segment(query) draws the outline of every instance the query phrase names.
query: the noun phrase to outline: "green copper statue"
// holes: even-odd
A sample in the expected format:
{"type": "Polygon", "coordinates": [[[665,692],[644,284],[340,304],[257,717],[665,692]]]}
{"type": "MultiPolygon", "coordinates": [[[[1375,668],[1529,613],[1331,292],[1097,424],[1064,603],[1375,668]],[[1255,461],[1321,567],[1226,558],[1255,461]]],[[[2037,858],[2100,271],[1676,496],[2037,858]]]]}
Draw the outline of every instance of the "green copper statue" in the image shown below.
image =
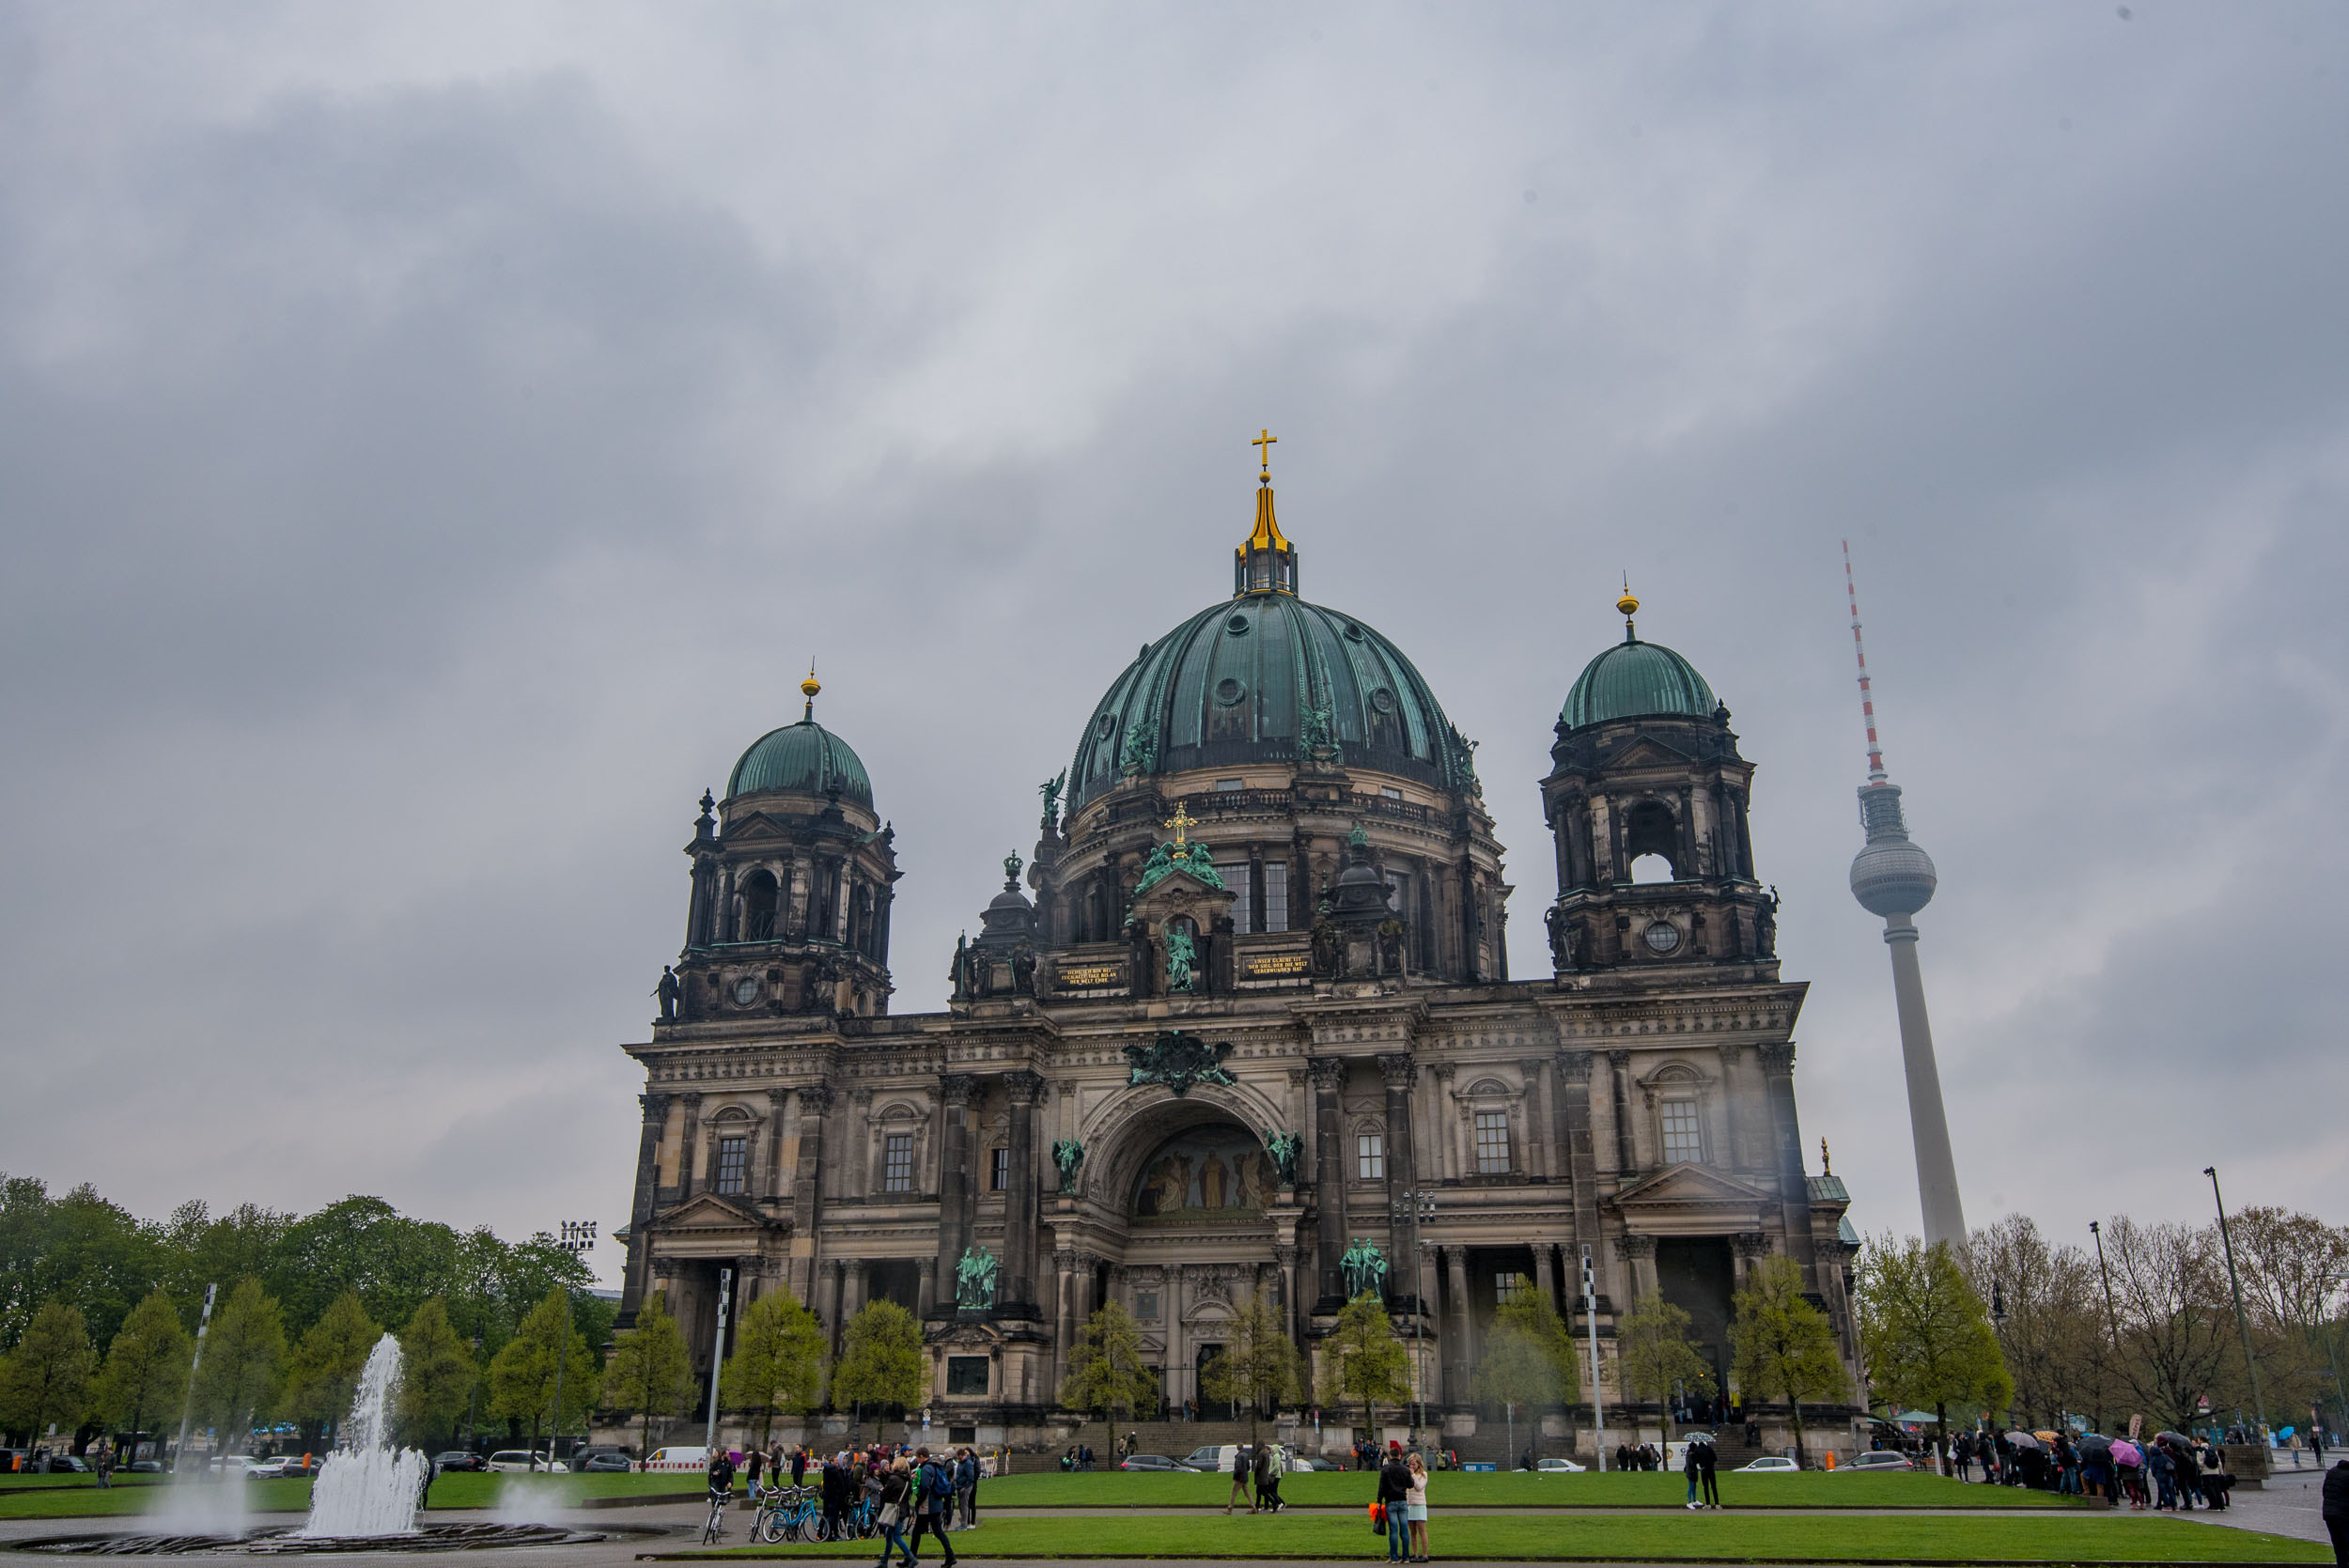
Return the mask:
{"type": "Polygon", "coordinates": [[[1051,1153],[1059,1173],[1059,1191],[1064,1194],[1076,1193],[1078,1173],[1084,1157],[1084,1149],[1077,1139],[1061,1139],[1053,1143],[1051,1153]]]}
{"type": "Polygon", "coordinates": [[[991,1309],[995,1305],[1000,1261],[983,1249],[968,1248],[957,1265],[957,1305],[959,1310],[983,1311],[991,1309]]]}
{"type": "Polygon", "coordinates": [[[1042,828],[1049,832],[1056,827],[1059,815],[1059,800],[1066,784],[1066,771],[1064,768],[1061,773],[1039,786],[1044,802],[1042,828]]]}
{"type": "Polygon", "coordinates": [[[1341,1258],[1340,1265],[1348,1296],[1353,1297],[1367,1294],[1382,1296],[1389,1265],[1376,1243],[1357,1237],[1341,1258]]]}
{"type": "Polygon", "coordinates": [[[1170,920],[1164,929],[1168,987],[1171,992],[1190,992],[1196,989],[1195,948],[1190,933],[1185,925],[1170,920]]]}
{"type": "Polygon", "coordinates": [[[1265,1148],[1275,1165],[1282,1186],[1295,1185],[1297,1162],[1301,1152],[1301,1138],[1297,1133],[1289,1131],[1276,1131],[1265,1139],[1265,1148]]]}

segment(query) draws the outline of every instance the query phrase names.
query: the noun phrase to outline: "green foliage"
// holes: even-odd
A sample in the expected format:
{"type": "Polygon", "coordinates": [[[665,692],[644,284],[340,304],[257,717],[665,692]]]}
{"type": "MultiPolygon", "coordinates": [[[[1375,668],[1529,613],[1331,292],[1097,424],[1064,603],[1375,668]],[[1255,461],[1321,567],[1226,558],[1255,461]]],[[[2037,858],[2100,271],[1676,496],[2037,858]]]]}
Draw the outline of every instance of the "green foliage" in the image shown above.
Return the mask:
{"type": "Polygon", "coordinates": [[[400,1424],[412,1440],[421,1445],[435,1434],[454,1439],[458,1417],[464,1410],[479,1378],[479,1369],[465,1341],[459,1337],[449,1319],[445,1303],[438,1296],[424,1301],[399,1334],[402,1350],[401,1377],[397,1397],[400,1424]]]}
{"type": "Polygon", "coordinates": [[[1782,1399],[1790,1405],[1798,1464],[1802,1453],[1802,1402],[1842,1396],[1848,1389],[1848,1379],[1828,1317],[1804,1297],[1801,1267],[1793,1259],[1776,1255],[1757,1262],[1749,1272],[1748,1284],[1735,1294],[1735,1318],[1731,1327],[1735,1375],[1750,1396],[1763,1400],[1782,1399]]]}
{"type": "Polygon", "coordinates": [[[833,1374],[832,1403],[881,1408],[917,1406],[926,1389],[926,1368],[918,1325],[905,1309],[888,1300],[868,1301],[849,1321],[844,1333],[842,1353],[833,1374]]]}
{"type": "Polygon", "coordinates": [[[1139,1327],[1121,1302],[1111,1300],[1093,1312],[1078,1333],[1060,1396],[1064,1406],[1097,1413],[1109,1424],[1138,1410],[1155,1407],[1159,1389],[1145,1363],[1139,1327]]]}
{"type": "Polygon", "coordinates": [[[1226,1327],[1224,1354],[1210,1363],[1201,1379],[1203,1391],[1211,1399],[1247,1407],[1252,1445],[1257,1440],[1260,1411],[1268,1404],[1274,1406],[1295,1401],[1299,1385],[1299,1358],[1280,1315],[1259,1296],[1252,1296],[1241,1304],[1226,1327]]]}
{"type": "Polygon", "coordinates": [[[0,1344],[13,1343],[24,1332],[40,1306],[53,1301],[77,1308],[96,1343],[109,1343],[131,1309],[151,1292],[160,1249],[158,1232],[101,1197],[86,1184],[53,1200],[41,1181],[0,1176],[0,1344]]]}
{"type": "Polygon", "coordinates": [[[1690,1341],[1690,1315],[1655,1293],[1638,1299],[1617,1321],[1617,1345],[1621,1376],[1627,1397],[1666,1405],[1677,1386],[1691,1393],[1709,1394],[1713,1389],[1714,1372],[1690,1341]]]}
{"type": "Polygon", "coordinates": [[[284,1380],[288,1353],[287,1339],[280,1303],[265,1294],[259,1280],[248,1277],[238,1283],[216,1313],[202,1347],[195,1391],[195,1407],[203,1423],[217,1429],[225,1452],[236,1452],[243,1446],[256,1418],[273,1413],[284,1380]]]}
{"type": "Polygon", "coordinates": [[[151,1419],[160,1426],[163,1416],[176,1410],[184,1397],[192,1343],[170,1301],[159,1292],[150,1295],[129,1313],[111,1343],[96,1389],[96,1409],[111,1425],[129,1432],[147,1431],[151,1419]]]}
{"type": "Polygon", "coordinates": [[[821,1397],[825,1353],[824,1334],[816,1315],[785,1289],[760,1296],[741,1315],[734,1348],[721,1374],[721,1398],[723,1407],[757,1415],[758,1447],[766,1448],[776,1410],[783,1408],[803,1413],[816,1407],[821,1397]]]}
{"type": "Polygon", "coordinates": [[[648,1454],[652,1449],[652,1425],[655,1421],[675,1418],[691,1407],[694,1392],[689,1350],[679,1327],[667,1311],[665,1293],[653,1293],[640,1309],[633,1327],[619,1333],[604,1376],[603,1398],[607,1406],[621,1414],[634,1414],[642,1421],[641,1452],[648,1454]]]}
{"type": "Polygon", "coordinates": [[[1532,1292],[1525,1292],[1498,1308],[1473,1375],[1472,1393],[1479,1402],[1534,1410],[1559,1403],[1577,1378],[1575,1348],[1565,1324],[1549,1302],[1532,1292]]]}
{"type": "Polygon", "coordinates": [[[536,1452],[539,1434],[551,1424],[557,1434],[579,1422],[592,1407],[598,1380],[595,1359],[583,1338],[572,1326],[568,1290],[558,1286],[549,1291],[490,1362],[489,1413],[521,1421],[528,1435],[531,1452],[536,1452]]]}
{"type": "Polygon", "coordinates": [[[51,1421],[68,1429],[76,1426],[91,1405],[91,1378],[97,1359],[80,1309],[55,1300],[39,1308],[17,1343],[0,1362],[0,1426],[27,1434],[29,1440],[39,1441],[51,1421]]]}
{"type": "Polygon", "coordinates": [[[367,1358],[383,1334],[381,1327],[370,1318],[356,1291],[347,1290],[336,1297],[295,1346],[289,1369],[288,1409],[298,1419],[335,1429],[349,1414],[356,1387],[367,1358]]]}
{"type": "Polygon", "coordinates": [[[1366,1291],[1346,1303],[1330,1334],[1322,1342],[1318,1397],[1323,1405],[1342,1408],[1350,1402],[1361,1405],[1364,1426],[1370,1425],[1377,1404],[1403,1402],[1409,1394],[1409,1362],[1408,1353],[1395,1337],[1383,1302],[1375,1293],[1366,1291]]]}
{"type": "Polygon", "coordinates": [[[1867,1378],[1874,1397],[1899,1408],[1933,1408],[1946,1441],[1948,1405],[1955,1405],[1999,1413],[2011,1402],[2015,1389],[1986,1309],[1947,1242],[1926,1246],[1918,1236],[1898,1240],[1889,1235],[1871,1240],[1862,1251],[1855,1277],[1855,1302],[1867,1378]]]}

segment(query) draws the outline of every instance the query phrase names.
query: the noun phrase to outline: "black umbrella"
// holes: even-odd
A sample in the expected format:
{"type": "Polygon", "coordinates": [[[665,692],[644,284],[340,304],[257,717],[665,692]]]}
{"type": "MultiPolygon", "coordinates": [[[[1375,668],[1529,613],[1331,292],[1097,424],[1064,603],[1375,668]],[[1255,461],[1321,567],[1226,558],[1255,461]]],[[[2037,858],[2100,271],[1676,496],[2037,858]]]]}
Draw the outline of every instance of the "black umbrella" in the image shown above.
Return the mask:
{"type": "Polygon", "coordinates": [[[2077,1447],[2084,1457],[2091,1454],[2108,1452],[2114,1440],[2103,1434],[2085,1434],[2077,1439],[2077,1447]]]}
{"type": "Polygon", "coordinates": [[[2193,1439],[2183,1435],[2170,1431],[2162,1431],[2155,1435],[2155,1441],[2173,1442],[2188,1448],[2194,1446],[2193,1439]]]}

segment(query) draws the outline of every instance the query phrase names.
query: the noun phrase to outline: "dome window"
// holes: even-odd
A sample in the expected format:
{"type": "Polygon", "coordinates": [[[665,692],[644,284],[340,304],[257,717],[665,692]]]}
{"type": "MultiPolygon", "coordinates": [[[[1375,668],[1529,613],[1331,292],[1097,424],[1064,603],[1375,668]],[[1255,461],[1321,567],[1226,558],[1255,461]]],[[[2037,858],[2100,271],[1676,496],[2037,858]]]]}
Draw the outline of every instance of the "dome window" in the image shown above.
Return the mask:
{"type": "Polygon", "coordinates": [[[1227,677],[1219,682],[1214,691],[1218,703],[1225,706],[1235,706],[1243,700],[1247,694],[1247,687],[1237,678],[1227,677]]]}
{"type": "Polygon", "coordinates": [[[1371,704],[1381,714],[1392,714],[1396,710],[1397,700],[1392,691],[1383,686],[1374,691],[1371,695],[1371,704]]]}
{"type": "Polygon", "coordinates": [[[1113,714],[1105,711],[1097,715],[1095,723],[1096,734],[1106,740],[1113,732],[1116,721],[1113,714]]]}
{"type": "Polygon", "coordinates": [[[1364,634],[1361,627],[1357,624],[1349,621],[1345,625],[1344,633],[1347,640],[1359,643],[1364,640],[1364,634]]]}
{"type": "Polygon", "coordinates": [[[1226,623],[1226,629],[1228,634],[1235,637],[1245,636],[1252,630],[1252,624],[1246,615],[1236,613],[1229,617],[1226,623]]]}

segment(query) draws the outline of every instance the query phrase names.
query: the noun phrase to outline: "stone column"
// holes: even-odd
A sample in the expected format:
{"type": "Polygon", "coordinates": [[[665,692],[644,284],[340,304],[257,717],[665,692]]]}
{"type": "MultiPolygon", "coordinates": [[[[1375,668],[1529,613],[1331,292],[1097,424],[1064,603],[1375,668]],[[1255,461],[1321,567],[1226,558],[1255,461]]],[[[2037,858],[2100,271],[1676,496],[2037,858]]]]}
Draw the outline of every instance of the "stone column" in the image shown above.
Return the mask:
{"type": "Polygon", "coordinates": [[[1075,1252],[1069,1248],[1058,1248],[1053,1254],[1055,1276],[1055,1343],[1053,1386],[1055,1396],[1068,1371],[1074,1341],[1074,1282],[1075,1252]]]}
{"type": "Polygon", "coordinates": [[[1007,1289],[998,1295],[998,1305],[1037,1303],[1037,1203],[1034,1138],[1035,1106],[1044,1089],[1044,1079],[1032,1072],[1021,1070],[1002,1076],[1008,1104],[1008,1174],[1005,1188],[1003,1283],[1007,1289]]]}
{"type": "Polygon", "coordinates": [[[1445,1379],[1448,1399],[1455,1405],[1468,1404],[1471,1398],[1470,1373],[1476,1360],[1474,1312],[1470,1295],[1467,1249],[1455,1246],[1443,1250],[1451,1296],[1445,1316],[1447,1365],[1445,1379]]]}
{"type": "Polygon", "coordinates": [[[826,1326],[833,1356],[839,1355],[845,1323],[841,1310],[845,1286],[846,1262],[834,1260],[825,1265],[821,1271],[823,1297],[818,1314],[826,1326]]]}
{"type": "Polygon", "coordinates": [[[1732,1170],[1743,1170],[1749,1167],[1750,1158],[1738,1112],[1738,1103],[1743,1094],[1738,1069],[1742,1048],[1735,1044],[1723,1044],[1718,1050],[1721,1070],[1721,1112],[1726,1140],[1716,1163],[1732,1170]]]}
{"type": "Polygon", "coordinates": [[[1816,1294],[1819,1290],[1814,1250],[1810,1225],[1808,1188],[1792,1076],[1797,1051],[1792,1042],[1764,1044],[1757,1048],[1771,1110],[1776,1159],[1774,1163],[1783,1219],[1786,1252],[1802,1266],[1805,1290],[1816,1294]]]}
{"type": "Polygon", "coordinates": [[[1399,1222],[1392,1219],[1396,1205],[1406,1203],[1405,1194],[1417,1190],[1417,1170],[1412,1139],[1411,1090],[1417,1079],[1417,1063],[1408,1052],[1382,1054],[1377,1059],[1385,1081],[1386,1193],[1389,1203],[1388,1231],[1391,1255],[1390,1296],[1402,1295],[1411,1287],[1393,1276],[1408,1268],[1416,1246],[1416,1219],[1408,1216],[1399,1222]]]}
{"type": "Polygon", "coordinates": [[[1276,1265],[1281,1276],[1284,1299],[1283,1327],[1290,1340],[1303,1349],[1302,1334],[1305,1306],[1300,1306],[1299,1297],[1307,1287],[1301,1265],[1302,1249],[1293,1244],[1276,1244],[1273,1250],[1276,1265]]]}
{"type": "Polygon", "coordinates": [[[1345,1134],[1342,1097],[1348,1063],[1342,1058],[1310,1058],[1308,1065],[1315,1094],[1316,1152],[1315,1176],[1318,1234],[1318,1285],[1315,1311],[1325,1302],[1344,1300],[1345,1293],[1340,1264],[1347,1244],[1346,1182],[1349,1153],[1345,1134]]]}
{"type": "Polygon", "coordinates": [[[786,1191],[785,1152],[786,1122],[792,1093],[787,1089],[771,1089],[767,1093],[770,1103],[770,1132],[765,1186],[767,1198],[780,1202],[786,1191]]]}
{"type": "Polygon", "coordinates": [[[677,1170],[678,1179],[678,1200],[680,1203],[690,1199],[695,1189],[694,1174],[699,1134],[699,1112],[703,1097],[699,1093],[688,1093],[679,1096],[683,1110],[680,1149],[677,1170]]]}
{"type": "MultiPolygon", "coordinates": [[[[1627,1265],[1630,1277],[1629,1293],[1634,1301],[1657,1293],[1658,1287],[1655,1262],[1657,1239],[1651,1235],[1626,1234],[1616,1237],[1616,1255],[1627,1265]]],[[[1631,1303],[1618,1302],[1615,1311],[1620,1315],[1631,1303]]]]}
{"type": "Polygon", "coordinates": [[[1524,1121],[1530,1146],[1528,1167],[1532,1175],[1538,1180],[1548,1181],[1562,1173],[1556,1166],[1551,1146],[1554,1141],[1548,1134],[1556,1123],[1549,1110],[1546,1062],[1535,1057],[1520,1063],[1526,1099],[1524,1121]]]}
{"type": "Polygon", "coordinates": [[[1534,1283],[1540,1300],[1554,1310],[1558,1307],[1553,1263],[1553,1245],[1547,1242],[1538,1242],[1533,1246],[1534,1283]]]}
{"type": "Polygon", "coordinates": [[[947,1074],[941,1077],[938,1187],[940,1206],[939,1243],[934,1277],[941,1296],[925,1298],[929,1311],[952,1311],[957,1266],[971,1242],[972,1190],[970,1170],[970,1108],[977,1081],[967,1075],[947,1074]]]}
{"type": "Polygon", "coordinates": [[[801,1087],[796,1094],[799,1111],[798,1158],[792,1191],[791,1288],[803,1304],[812,1304],[816,1295],[816,1271],[822,1210],[821,1171],[824,1153],[824,1131],[828,1113],[836,1102],[835,1092],[821,1083],[801,1087]]]}
{"type": "Polygon", "coordinates": [[[631,1322],[646,1292],[650,1251],[648,1229],[656,1214],[660,1142],[664,1132],[672,1096],[666,1094],[647,1093],[640,1095],[641,1123],[639,1158],[630,1208],[630,1236],[625,1265],[622,1316],[631,1322]]]}
{"type": "Polygon", "coordinates": [[[1428,1129],[1436,1146],[1439,1179],[1455,1181],[1463,1173],[1459,1162],[1455,1130],[1455,1064],[1448,1063],[1432,1063],[1433,1108],[1428,1129]]]}
{"type": "MultiPolygon", "coordinates": [[[[936,1259],[929,1257],[917,1259],[918,1281],[916,1300],[926,1305],[926,1310],[933,1310],[937,1301],[936,1285],[938,1275],[936,1259]]],[[[949,1299],[945,1310],[952,1312],[952,1303],[949,1299]]],[[[951,1291],[951,1272],[947,1276],[951,1291]]]]}
{"type": "Polygon", "coordinates": [[[1610,1062],[1618,1188],[1630,1184],[1638,1169],[1629,1102],[1630,1065],[1631,1054],[1628,1050],[1611,1050],[1607,1053],[1610,1062]]]}
{"type": "Polygon", "coordinates": [[[1575,1243],[1569,1252],[1569,1270],[1579,1276],[1579,1249],[1586,1245],[1596,1249],[1599,1239],[1596,1172],[1591,1117],[1593,1053],[1586,1049],[1561,1049],[1552,1057],[1558,1087],[1555,1101],[1557,1138],[1572,1189],[1575,1243]]]}
{"type": "Polygon", "coordinates": [[[1769,1236],[1761,1231],[1736,1234],[1731,1239],[1734,1260],[1734,1289],[1743,1289],[1748,1285],[1751,1269],[1756,1262],[1770,1255],[1772,1249],[1769,1236]]]}

